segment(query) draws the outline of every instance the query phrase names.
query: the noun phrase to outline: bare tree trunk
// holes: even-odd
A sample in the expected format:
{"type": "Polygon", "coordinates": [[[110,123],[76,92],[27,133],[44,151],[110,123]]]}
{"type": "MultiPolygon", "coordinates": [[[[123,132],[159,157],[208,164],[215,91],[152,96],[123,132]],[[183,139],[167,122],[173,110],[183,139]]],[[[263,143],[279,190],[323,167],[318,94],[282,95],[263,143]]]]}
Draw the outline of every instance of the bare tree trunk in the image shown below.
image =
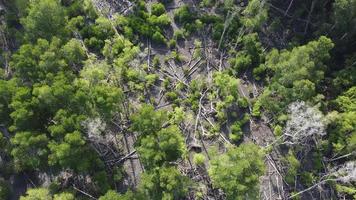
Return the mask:
{"type": "Polygon", "coordinates": [[[312,3],[310,10],[308,14],[308,16],[306,24],[304,31],[304,36],[306,33],[309,25],[311,18],[310,20],[311,16],[311,15],[313,11],[315,6],[316,0],[313,0],[312,3]]]}
{"type": "Polygon", "coordinates": [[[295,0],[291,0],[286,11],[285,12],[284,16],[285,16],[289,13],[288,12],[292,5],[294,1],[295,0]]]}

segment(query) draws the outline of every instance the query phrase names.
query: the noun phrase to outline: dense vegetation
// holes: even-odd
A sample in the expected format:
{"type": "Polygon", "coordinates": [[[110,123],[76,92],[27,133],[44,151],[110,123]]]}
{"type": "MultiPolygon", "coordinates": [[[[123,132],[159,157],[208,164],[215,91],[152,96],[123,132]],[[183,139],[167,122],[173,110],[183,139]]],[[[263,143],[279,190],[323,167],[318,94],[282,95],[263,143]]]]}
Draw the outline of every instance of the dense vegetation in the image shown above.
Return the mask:
{"type": "Polygon", "coordinates": [[[230,0],[165,1],[121,0],[13,0],[0,3],[0,199],[41,200],[63,200],[86,199],[115,200],[150,199],[154,200],[207,199],[356,199],[356,0],[297,1],[265,0],[236,1],[230,0]]]}

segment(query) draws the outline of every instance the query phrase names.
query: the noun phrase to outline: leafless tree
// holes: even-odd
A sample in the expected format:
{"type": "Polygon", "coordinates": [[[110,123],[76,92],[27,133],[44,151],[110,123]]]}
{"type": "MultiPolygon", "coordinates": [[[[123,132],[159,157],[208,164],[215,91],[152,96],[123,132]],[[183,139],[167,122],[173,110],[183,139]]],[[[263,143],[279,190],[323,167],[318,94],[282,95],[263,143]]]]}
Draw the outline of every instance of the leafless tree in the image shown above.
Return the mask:
{"type": "Polygon", "coordinates": [[[104,131],[106,127],[106,123],[105,122],[101,120],[102,119],[98,117],[96,118],[91,118],[86,120],[82,122],[82,126],[86,129],[88,136],[88,138],[97,139],[98,139],[102,138],[101,133],[104,132],[104,131]]]}
{"type": "Polygon", "coordinates": [[[309,144],[310,140],[315,140],[315,141],[325,135],[326,135],[326,123],[324,119],[324,115],[319,110],[317,107],[311,107],[306,103],[302,101],[297,101],[290,104],[288,108],[289,114],[289,119],[287,123],[283,133],[284,137],[284,143],[292,145],[297,144],[301,145],[305,144],[309,144]]]}

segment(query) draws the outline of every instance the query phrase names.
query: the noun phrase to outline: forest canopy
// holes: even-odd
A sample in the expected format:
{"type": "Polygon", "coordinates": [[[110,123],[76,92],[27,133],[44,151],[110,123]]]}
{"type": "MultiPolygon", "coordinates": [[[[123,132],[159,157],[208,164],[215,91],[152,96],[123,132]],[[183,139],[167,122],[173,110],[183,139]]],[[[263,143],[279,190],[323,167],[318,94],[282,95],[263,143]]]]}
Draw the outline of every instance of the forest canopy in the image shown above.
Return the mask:
{"type": "Polygon", "coordinates": [[[88,199],[109,200],[169,200],[212,199],[217,200],[266,199],[356,199],[356,48],[356,0],[296,1],[269,0],[227,1],[210,0],[184,1],[172,0],[147,1],[141,0],[15,0],[0,2],[0,200],[84,200],[88,199]]]}

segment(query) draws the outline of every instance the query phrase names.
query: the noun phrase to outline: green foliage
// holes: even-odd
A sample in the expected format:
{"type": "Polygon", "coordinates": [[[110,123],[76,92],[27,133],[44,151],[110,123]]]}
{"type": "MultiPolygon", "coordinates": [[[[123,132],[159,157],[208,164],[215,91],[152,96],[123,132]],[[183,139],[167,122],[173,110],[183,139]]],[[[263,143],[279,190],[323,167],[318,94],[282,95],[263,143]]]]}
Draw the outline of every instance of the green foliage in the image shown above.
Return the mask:
{"type": "Polygon", "coordinates": [[[248,108],[249,104],[248,100],[246,99],[248,98],[242,97],[240,98],[238,98],[237,102],[239,106],[239,107],[244,108],[248,108]]]}
{"type": "Polygon", "coordinates": [[[294,156],[293,152],[290,150],[288,154],[285,158],[285,161],[288,166],[288,170],[285,178],[286,180],[289,184],[293,184],[297,175],[298,175],[298,171],[300,167],[300,163],[298,159],[294,156]]]}
{"type": "Polygon", "coordinates": [[[66,69],[66,64],[57,53],[60,48],[61,42],[58,38],[53,38],[50,44],[47,40],[41,39],[37,40],[37,44],[26,44],[21,46],[17,53],[13,55],[11,65],[15,71],[15,76],[21,78],[24,82],[37,83],[35,82],[45,81],[52,78],[57,73],[61,71],[66,69]]]}
{"type": "Polygon", "coordinates": [[[260,109],[261,111],[261,106],[262,106],[260,101],[259,100],[257,101],[253,104],[252,112],[252,116],[255,117],[259,117],[261,116],[261,112],[260,109]]]}
{"type": "Polygon", "coordinates": [[[136,131],[142,135],[146,136],[147,135],[153,134],[161,129],[162,125],[166,122],[167,118],[166,112],[162,111],[155,111],[153,106],[147,105],[143,105],[141,109],[135,114],[131,116],[132,123],[132,127],[131,125],[132,130],[136,131]]]}
{"type": "Polygon", "coordinates": [[[176,30],[174,33],[173,38],[177,40],[179,40],[184,39],[184,35],[183,31],[179,30],[176,30]]]}
{"type": "Polygon", "coordinates": [[[176,51],[172,51],[170,57],[169,55],[169,59],[173,59],[177,62],[181,62],[184,61],[184,57],[178,52],[176,51]]]}
{"type": "Polygon", "coordinates": [[[115,31],[110,20],[104,17],[100,17],[95,20],[95,23],[89,26],[85,27],[82,31],[85,38],[84,40],[84,44],[94,51],[99,52],[101,51],[105,44],[105,40],[114,36],[115,35],[115,31]]]}
{"type": "Polygon", "coordinates": [[[144,1],[139,1],[135,7],[133,13],[125,17],[121,16],[118,19],[118,24],[124,29],[125,35],[129,38],[133,38],[133,32],[141,36],[151,38],[155,42],[165,44],[167,40],[164,35],[163,29],[168,27],[170,24],[170,17],[166,14],[164,6],[160,3],[154,3],[151,8],[151,13],[150,15],[146,9],[144,1]]]}
{"type": "Polygon", "coordinates": [[[333,88],[334,86],[333,92],[337,93],[338,94],[344,90],[344,88],[349,88],[355,85],[356,85],[356,69],[354,66],[356,63],[356,54],[353,55],[346,59],[345,64],[345,68],[341,70],[336,72],[334,76],[336,76],[335,77],[333,81],[333,88]]]}
{"type": "Polygon", "coordinates": [[[130,191],[129,191],[122,195],[123,194],[119,194],[113,190],[109,190],[105,195],[100,197],[99,200],[133,200],[135,199],[134,194],[130,191]]]}
{"type": "Polygon", "coordinates": [[[145,76],[146,82],[146,84],[148,87],[153,86],[158,79],[159,78],[157,74],[149,74],[145,76]]]}
{"type": "Polygon", "coordinates": [[[250,0],[247,6],[243,12],[241,13],[243,14],[242,23],[248,28],[252,29],[256,29],[260,27],[267,19],[268,15],[268,10],[265,4],[265,2],[258,0],[250,0]]]}
{"type": "Polygon", "coordinates": [[[229,96],[230,95],[235,99],[233,100],[237,100],[238,96],[238,87],[239,81],[226,73],[220,72],[216,72],[215,74],[214,72],[213,79],[214,83],[217,87],[219,90],[220,96],[225,97],[229,96]]]}
{"type": "Polygon", "coordinates": [[[168,26],[169,24],[170,26],[170,20],[168,15],[166,14],[162,14],[158,16],[153,15],[148,18],[149,22],[154,26],[160,27],[163,28],[168,26]]]}
{"type": "Polygon", "coordinates": [[[255,33],[251,34],[249,34],[243,37],[242,40],[242,47],[241,51],[238,52],[235,59],[231,60],[231,65],[233,66],[237,73],[240,73],[248,69],[253,67],[257,67],[264,59],[264,57],[262,54],[262,44],[259,42],[258,35],[255,33]]]}
{"type": "Polygon", "coordinates": [[[200,153],[196,153],[195,155],[194,153],[193,161],[195,165],[199,166],[203,166],[204,164],[206,159],[204,154],[200,153]]]}
{"type": "MultiPolygon", "coordinates": [[[[102,200],[134,199],[184,199],[193,195],[201,199],[207,198],[206,184],[199,182],[198,189],[180,172],[181,162],[187,155],[186,145],[181,129],[194,120],[193,113],[198,111],[200,99],[204,93],[202,113],[214,126],[203,120],[200,125],[208,132],[216,133],[222,129],[231,131],[229,138],[236,144],[240,143],[244,134],[242,130],[250,116],[261,117],[263,111],[269,112],[263,116],[273,116],[276,121],[271,126],[276,137],[283,135],[283,124],[287,121],[286,108],[290,103],[300,100],[312,104],[319,104],[322,111],[327,112],[328,132],[323,138],[321,145],[314,146],[299,162],[299,149],[291,149],[283,161],[286,167],[284,179],[291,184],[309,186],[319,179],[318,175],[324,171],[321,160],[347,155],[336,162],[328,162],[326,172],[351,158],[356,149],[356,118],[355,57],[353,50],[355,34],[355,0],[337,0],[325,4],[321,1],[312,3],[314,7],[309,13],[310,2],[305,2],[305,8],[292,6],[286,14],[273,11],[272,15],[267,19],[268,3],[257,0],[249,0],[246,9],[243,2],[206,0],[200,1],[196,5],[184,4],[174,11],[174,21],[181,29],[171,28],[171,13],[166,13],[171,0],[154,2],[148,6],[144,0],[135,1],[129,12],[107,16],[108,12],[105,8],[99,13],[92,0],[14,0],[1,4],[5,9],[0,11],[3,18],[0,29],[4,36],[3,47],[0,51],[0,113],[0,172],[0,199],[8,199],[10,191],[6,181],[16,172],[50,173],[54,177],[65,171],[71,174],[70,182],[83,179],[83,190],[102,200]],[[102,161],[108,158],[98,156],[97,142],[121,153],[121,148],[108,141],[115,125],[125,123],[132,132],[139,133],[135,147],[145,168],[136,191],[120,194],[112,190],[126,175],[119,161],[109,170],[110,164],[102,161]],[[162,83],[158,81],[165,66],[161,66],[160,59],[165,56],[165,61],[175,61],[178,66],[189,64],[206,65],[205,46],[214,47],[222,37],[221,50],[231,55],[230,65],[220,64],[226,71],[213,72],[213,81],[204,76],[205,68],[201,68],[190,78],[175,84],[167,77],[162,83]],[[254,101],[251,114],[246,114],[251,101],[239,96],[239,76],[245,71],[249,78],[252,72],[259,86],[264,86],[262,95],[254,101]],[[136,109],[138,101],[155,103],[157,90],[153,86],[162,86],[165,102],[174,103],[165,110],[144,104],[135,114],[129,114],[136,109]],[[152,48],[167,46],[171,49],[170,53],[155,50],[152,64],[155,74],[144,61],[146,54],[139,49],[145,49],[147,41],[155,43],[152,48]],[[204,36],[204,41],[194,40],[193,64],[188,61],[186,50],[191,50],[192,39],[189,35],[204,36]],[[334,41],[337,47],[329,54],[334,44],[324,36],[313,42],[314,37],[327,33],[334,41]],[[279,48],[266,54],[263,49],[279,48]],[[305,24],[300,19],[308,18],[309,23],[305,24]],[[305,29],[305,34],[299,34],[300,28],[305,29]],[[264,25],[268,19],[269,26],[264,25]]],[[[247,143],[238,147],[232,146],[223,155],[211,154],[209,173],[214,188],[221,188],[229,199],[257,199],[259,178],[264,173],[263,152],[257,146],[247,143]]],[[[81,195],[75,196],[69,185],[60,178],[50,183],[50,189],[42,188],[30,189],[20,200],[70,200],[87,198],[81,195]]],[[[339,197],[351,198],[356,196],[352,183],[339,182],[334,185],[339,197]]],[[[207,160],[202,152],[193,155],[193,163],[203,169],[207,160]]],[[[188,67],[182,67],[183,75],[188,75],[188,67]]],[[[208,66],[215,68],[218,63],[210,62],[208,66]]],[[[123,139],[119,131],[114,139],[123,139]]],[[[275,1],[269,3],[276,5],[281,2],[275,1]]]]}
{"type": "Polygon", "coordinates": [[[4,125],[8,125],[10,122],[10,114],[12,111],[9,105],[13,96],[16,92],[16,84],[13,80],[11,81],[0,80],[0,92],[1,96],[0,101],[0,120],[4,125]]]}
{"type": "Polygon", "coordinates": [[[50,165],[58,164],[64,168],[67,167],[77,169],[80,171],[84,171],[89,167],[89,163],[87,162],[81,162],[83,157],[82,155],[84,151],[85,143],[84,139],[82,138],[80,133],[76,131],[76,132],[71,133],[67,133],[64,138],[64,141],[60,143],[51,142],[48,146],[51,152],[48,159],[50,165]]]}
{"type": "Polygon", "coordinates": [[[191,107],[193,111],[197,111],[199,106],[199,100],[201,96],[201,92],[202,92],[205,87],[206,89],[206,84],[205,80],[201,79],[195,79],[190,82],[190,90],[189,95],[187,101],[187,102],[191,107]]]}
{"type": "Polygon", "coordinates": [[[356,19],[355,21],[356,15],[356,1],[354,0],[335,0],[333,4],[333,25],[335,26],[330,34],[334,35],[336,41],[340,44],[338,47],[341,50],[345,50],[349,51],[350,49],[352,52],[352,44],[350,44],[350,43],[356,35],[356,19]]]}
{"type": "Polygon", "coordinates": [[[354,151],[356,148],[356,105],[355,101],[356,93],[356,87],[353,87],[348,90],[339,96],[334,102],[335,106],[342,113],[332,113],[330,121],[329,129],[330,135],[329,142],[330,142],[335,153],[341,153],[341,152],[345,153],[354,151]]]}
{"type": "Polygon", "coordinates": [[[276,125],[274,128],[273,133],[277,136],[281,136],[283,132],[282,127],[280,125],[276,125]]]}
{"type": "Polygon", "coordinates": [[[212,7],[216,2],[216,0],[204,0],[200,2],[200,6],[203,7],[212,7]]]}
{"type": "Polygon", "coordinates": [[[352,87],[341,95],[335,100],[335,103],[339,111],[344,112],[356,112],[356,86],[355,86],[353,87],[352,87]]]}
{"type": "Polygon", "coordinates": [[[147,172],[142,174],[141,182],[139,186],[139,190],[142,194],[141,193],[142,198],[147,199],[157,199],[168,200],[181,199],[187,194],[190,183],[189,179],[186,177],[181,175],[179,171],[174,167],[161,167],[151,172],[147,172]]]}
{"type": "Polygon", "coordinates": [[[235,122],[230,126],[231,132],[231,134],[229,136],[232,141],[237,142],[241,140],[243,136],[243,133],[242,128],[245,124],[249,122],[250,118],[251,117],[247,114],[244,114],[242,118],[235,122]]]}
{"type": "Polygon", "coordinates": [[[217,115],[218,119],[220,122],[224,120],[225,120],[226,116],[225,108],[226,109],[230,106],[237,103],[238,99],[238,88],[239,80],[231,76],[224,72],[215,72],[213,75],[213,81],[219,92],[219,95],[222,100],[222,102],[217,102],[217,104],[216,108],[218,112],[217,115]]]}
{"type": "Polygon", "coordinates": [[[174,167],[168,167],[173,162],[181,158],[186,152],[184,140],[178,126],[172,125],[165,128],[162,127],[163,123],[167,121],[168,117],[164,111],[154,111],[153,107],[145,104],[132,118],[132,129],[140,133],[136,148],[144,165],[147,170],[142,176],[139,188],[140,197],[138,199],[146,198],[151,199],[176,199],[184,196],[187,192],[187,186],[189,182],[187,178],[181,175],[179,171],[174,167]]]}
{"type": "Polygon", "coordinates": [[[242,144],[238,147],[230,147],[226,153],[222,155],[216,155],[211,159],[210,163],[210,167],[208,171],[211,178],[214,186],[222,189],[226,194],[228,199],[257,199],[258,197],[259,189],[258,185],[260,176],[263,175],[265,166],[263,160],[264,154],[259,147],[251,143],[245,143],[247,144],[242,144]]]}
{"type": "Polygon", "coordinates": [[[66,21],[64,8],[60,5],[58,1],[54,0],[36,0],[34,1],[30,1],[28,13],[26,17],[21,19],[21,22],[26,32],[26,37],[30,40],[34,42],[38,39],[41,38],[49,40],[54,36],[63,36],[64,28],[66,21]]]}
{"type": "Polygon", "coordinates": [[[301,181],[304,185],[309,187],[312,186],[315,180],[315,176],[314,178],[313,173],[309,172],[303,172],[301,175],[301,181]]]}
{"type": "Polygon", "coordinates": [[[354,186],[350,185],[347,186],[339,184],[336,184],[336,188],[337,192],[341,193],[342,194],[350,195],[351,198],[351,195],[354,200],[356,197],[356,188],[354,186]]]}
{"type": "Polygon", "coordinates": [[[231,128],[231,134],[229,136],[232,141],[237,142],[241,139],[242,139],[243,133],[241,127],[241,123],[239,122],[235,122],[232,126],[231,124],[230,130],[231,128]]]}
{"type": "Polygon", "coordinates": [[[46,135],[44,134],[29,132],[17,132],[15,136],[11,140],[13,147],[11,154],[14,158],[15,168],[18,171],[29,169],[37,169],[43,167],[47,161],[48,150],[47,148],[48,139],[46,135]]]}
{"type": "Polygon", "coordinates": [[[186,114],[183,107],[175,107],[173,112],[170,113],[170,121],[173,125],[174,124],[178,125],[183,122],[186,116],[185,116],[186,114]]]}
{"type": "Polygon", "coordinates": [[[53,200],[75,200],[75,198],[73,194],[65,192],[59,194],[55,194],[53,200]]]}
{"type": "Polygon", "coordinates": [[[159,16],[165,13],[166,11],[164,5],[161,3],[153,3],[151,6],[151,11],[152,15],[159,16]]]}
{"type": "Polygon", "coordinates": [[[49,189],[41,188],[37,188],[35,189],[31,189],[27,190],[26,195],[27,196],[22,196],[21,195],[20,200],[51,200],[52,198],[48,190],[49,189]]]}
{"type": "Polygon", "coordinates": [[[166,44],[166,40],[164,36],[159,32],[155,32],[152,36],[153,41],[157,43],[166,44]]]}
{"type": "Polygon", "coordinates": [[[184,5],[177,9],[174,14],[174,18],[176,22],[184,25],[190,23],[191,23],[195,20],[195,16],[193,12],[190,9],[188,5],[184,5]]]}
{"type": "Polygon", "coordinates": [[[66,44],[65,44],[61,50],[62,51],[61,53],[63,56],[67,64],[73,68],[74,69],[78,70],[81,68],[83,60],[85,60],[86,57],[85,50],[82,45],[80,41],[76,39],[72,39],[66,44]]]}
{"type": "Polygon", "coordinates": [[[197,59],[202,56],[202,42],[198,40],[194,40],[194,49],[193,58],[196,59],[197,59]]]}
{"type": "Polygon", "coordinates": [[[182,157],[186,150],[185,149],[184,140],[180,131],[178,127],[173,125],[166,128],[164,128],[157,132],[146,136],[140,139],[139,146],[138,145],[137,150],[143,163],[147,169],[153,169],[154,167],[161,166],[165,163],[168,163],[176,160],[182,157]]]}
{"type": "Polygon", "coordinates": [[[317,97],[316,85],[324,78],[325,65],[323,63],[330,57],[329,52],[333,45],[330,39],[323,36],[319,38],[319,40],[310,42],[303,46],[296,47],[289,51],[284,50],[280,52],[276,50],[272,50],[266,58],[266,64],[269,69],[273,71],[274,75],[271,83],[261,96],[260,101],[261,105],[270,112],[278,112],[285,108],[288,104],[297,99],[305,101],[312,100],[317,97]]]}
{"type": "Polygon", "coordinates": [[[166,93],[166,97],[167,101],[172,101],[173,102],[177,100],[178,98],[178,94],[176,92],[172,91],[173,92],[168,92],[166,93]]]}
{"type": "Polygon", "coordinates": [[[51,134],[54,139],[48,145],[50,152],[48,157],[48,161],[49,165],[54,166],[52,165],[58,166],[62,168],[70,168],[80,172],[88,171],[93,163],[97,163],[97,157],[87,145],[80,130],[82,130],[81,126],[81,122],[85,120],[85,116],[81,115],[72,115],[64,110],[59,110],[53,120],[57,123],[52,125],[48,128],[51,134]]]}
{"type": "Polygon", "coordinates": [[[19,16],[19,17],[23,17],[27,15],[28,13],[28,9],[27,9],[29,5],[30,1],[29,3],[29,0],[14,0],[14,3],[17,9],[19,16]]]}
{"type": "Polygon", "coordinates": [[[47,188],[32,188],[28,189],[25,196],[21,196],[20,199],[21,200],[75,200],[75,198],[73,194],[66,192],[65,192],[58,194],[54,194],[56,195],[52,196],[47,188]]]}
{"type": "Polygon", "coordinates": [[[177,44],[176,40],[172,39],[170,41],[169,39],[168,45],[170,49],[171,49],[175,48],[177,44]]]}

